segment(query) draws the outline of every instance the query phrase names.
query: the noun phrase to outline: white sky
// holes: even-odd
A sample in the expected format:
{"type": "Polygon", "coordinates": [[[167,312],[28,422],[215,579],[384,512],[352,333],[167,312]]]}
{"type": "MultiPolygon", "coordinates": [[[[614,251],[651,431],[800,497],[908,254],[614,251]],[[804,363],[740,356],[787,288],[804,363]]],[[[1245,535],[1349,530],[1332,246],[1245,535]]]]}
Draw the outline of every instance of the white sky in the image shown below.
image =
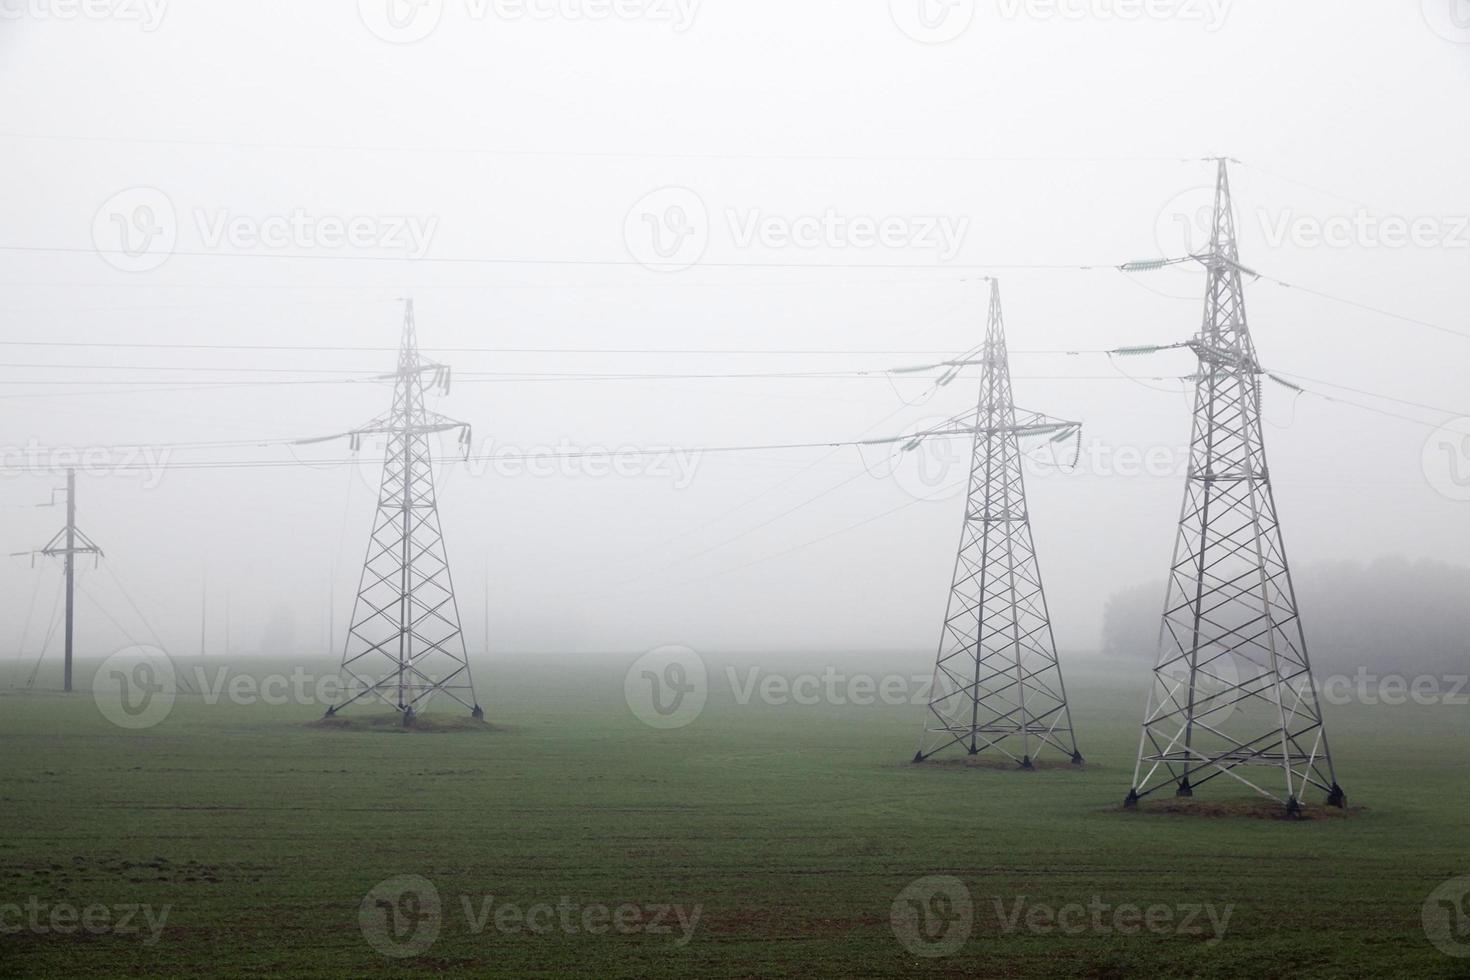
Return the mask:
{"type": "MultiPolygon", "coordinates": [[[[1113,264],[1185,251],[1178,214],[1192,215],[1213,175],[1204,155],[1230,154],[1245,264],[1282,281],[1470,333],[1470,171],[1463,96],[1470,81],[1470,11],[1439,2],[1154,2],[1154,16],[1122,17],[1111,3],[980,2],[967,29],[946,44],[920,43],[897,26],[921,23],[903,1],[717,0],[597,21],[565,3],[538,20],[466,0],[444,0],[436,29],[415,43],[385,43],[378,3],[104,4],[94,8],[0,0],[0,140],[7,179],[0,186],[0,340],[384,347],[396,343],[403,295],[414,295],[425,347],[893,351],[868,355],[442,353],[461,378],[437,409],[475,424],[476,449],[767,444],[892,435],[971,406],[974,375],[909,408],[882,377],[489,382],[473,373],[760,373],[892,368],[980,342],[986,271],[1001,277],[1020,404],[1084,423],[1092,473],[1030,480],[1035,530],[1060,645],[1095,648],[1107,595],[1166,571],[1183,482],[1179,473],[1140,478],[1100,471],[1135,453],[1182,449],[1190,424],[1185,396],[1119,379],[1106,357],[1026,353],[1184,340],[1198,327],[1202,277],[1188,266],[1141,276],[1040,267],[1113,264]],[[953,258],[926,247],[784,247],[740,241],[745,221],[823,216],[946,220],[966,229],[953,258]],[[386,235],[401,215],[434,229],[422,261],[385,247],[343,248],[299,234],[283,248],[212,238],[212,228],[299,213],[314,220],[368,217],[386,235]],[[703,262],[681,272],[648,272],[625,228],[646,195],[672,186],[705,209],[703,262]],[[125,272],[94,250],[112,218],[161,196],[173,213],[174,253],[150,271],[125,272]],[[1425,241],[1395,248],[1374,238],[1384,222],[1421,220],[1425,241]],[[1312,244],[1301,230],[1362,216],[1346,245],[1312,244]]],[[[486,590],[494,651],[931,647],[938,634],[959,527],[959,497],[921,503],[783,555],[913,500],[914,475],[870,476],[854,449],[705,456],[687,488],[658,473],[638,478],[446,473],[441,503],[469,637],[477,645],[486,590]]],[[[1453,410],[1445,413],[1342,394],[1421,421],[1405,422],[1268,387],[1268,444],[1288,548],[1298,564],[1399,555],[1464,564],[1470,526],[1445,454],[1426,477],[1424,460],[1433,425],[1470,411],[1466,339],[1260,281],[1247,294],[1257,348],[1267,367],[1453,410]]],[[[156,487],[132,474],[81,476],[82,524],[172,647],[197,642],[202,573],[218,610],[229,593],[236,645],[256,648],[272,619],[304,648],[321,643],[332,576],[340,631],[367,535],[376,460],[357,467],[169,471],[156,487]]],[[[297,438],[343,431],[386,409],[388,390],[372,384],[259,385],[392,369],[391,353],[118,349],[4,346],[0,446],[91,446],[297,438]],[[89,383],[197,381],[192,391],[89,383]]],[[[60,511],[40,508],[56,478],[12,473],[0,480],[3,551],[39,547],[61,523],[60,511]]],[[[39,578],[38,623],[48,610],[57,571],[13,558],[0,569],[8,610],[3,642],[14,647],[39,578]]],[[[172,460],[292,460],[287,448],[176,451],[172,460]]],[[[97,613],[84,614],[84,651],[106,652],[123,641],[97,613]]],[[[1120,363],[1136,375],[1188,373],[1189,358],[1172,355],[1120,363]]],[[[296,451],[302,458],[346,457],[344,444],[296,451]]],[[[969,8],[930,8],[942,32],[969,8]]]]}

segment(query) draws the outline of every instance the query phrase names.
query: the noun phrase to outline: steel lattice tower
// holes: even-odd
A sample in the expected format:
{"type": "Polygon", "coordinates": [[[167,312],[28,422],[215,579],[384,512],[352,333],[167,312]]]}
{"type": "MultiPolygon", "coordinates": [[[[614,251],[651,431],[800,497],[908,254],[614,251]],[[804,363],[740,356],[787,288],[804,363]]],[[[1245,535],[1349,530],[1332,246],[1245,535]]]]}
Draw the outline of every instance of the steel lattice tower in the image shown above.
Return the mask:
{"type": "Polygon", "coordinates": [[[1022,468],[1021,437],[1046,435],[1064,439],[1079,427],[1035,413],[1018,413],[1013,397],[998,283],[992,279],[982,365],[981,394],[977,411],[961,418],[961,430],[975,433],[966,509],[950,596],[936,660],[926,726],[914,762],[921,762],[954,745],[962,746],[971,756],[992,748],[1026,769],[1049,746],[1080,762],[1030,526],[1022,468]]]}
{"type": "Polygon", "coordinates": [[[406,725],[441,693],[467,708],[477,720],[483,717],[474,689],[437,507],[429,439],[435,434],[457,430],[462,445],[469,445],[469,426],[426,409],[424,376],[447,391],[448,368],[420,359],[413,307],[408,300],[397,369],[391,377],[394,389],[391,411],[351,434],[355,449],[364,435],[386,435],[387,443],[377,509],[341,665],[342,678],[347,687],[343,702],[327,710],[327,716],[364,699],[386,703],[402,714],[406,725]]]}
{"type": "Polygon", "coordinates": [[[1219,161],[1209,254],[1195,257],[1206,266],[1208,278],[1202,329],[1190,346],[1200,358],[1187,484],[1160,635],[1160,649],[1127,806],[1163,788],[1188,797],[1202,784],[1226,774],[1297,814],[1308,784],[1323,790],[1332,805],[1345,806],[1345,796],[1335,777],[1271,487],[1261,425],[1261,371],[1248,330],[1226,161],[1219,161]],[[1252,767],[1266,767],[1259,775],[1246,776],[1252,767]]]}

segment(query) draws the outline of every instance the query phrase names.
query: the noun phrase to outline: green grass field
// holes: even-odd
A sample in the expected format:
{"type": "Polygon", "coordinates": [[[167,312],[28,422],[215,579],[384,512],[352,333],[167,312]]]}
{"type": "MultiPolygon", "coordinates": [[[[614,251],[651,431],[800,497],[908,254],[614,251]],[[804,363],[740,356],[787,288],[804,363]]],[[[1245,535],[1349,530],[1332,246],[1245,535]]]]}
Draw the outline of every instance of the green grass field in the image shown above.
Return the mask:
{"type": "MultiPolygon", "coordinates": [[[[13,926],[30,903],[41,909],[140,906],[169,911],[158,931],[19,929],[0,938],[0,974],[45,977],[486,975],[659,977],[972,976],[1185,977],[1470,976],[1470,962],[1437,951],[1420,922],[1426,897],[1448,879],[1470,873],[1466,815],[1470,810],[1470,720],[1464,707],[1348,707],[1328,711],[1340,775],[1355,809],[1347,816],[1300,821],[1123,811],[1148,669],[1073,662],[1068,680],[1087,768],[1019,771],[910,763],[924,711],[918,706],[734,704],[717,662],[708,706],[688,728],[659,732],[635,719],[622,696],[628,657],[588,663],[560,659],[481,668],[491,730],[418,731],[313,728],[317,705],[208,704],[186,695],[156,728],[125,732],[103,719],[89,694],[0,696],[0,879],[13,926]],[[438,939],[412,959],[384,957],[366,939],[359,907],[379,882],[408,874],[428,879],[441,899],[438,939]],[[958,878],[973,900],[972,926],[951,956],[918,956],[897,939],[890,914],[905,887],[927,875],[958,878]],[[1231,908],[1224,936],[1166,926],[1125,933],[1131,919],[1109,919],[1119,905],[1170,909],[1177,926],[1192,907],[1231,908]],[[664,905],[698,915],[690,940],[669,912],[672,931],[588,929],[626,904],[649,926],[664,905]],[[1035,908],[1107,907],[1100,925],[1064,931],[1026,925],[1035,908]],[[486,905],[554,908],[530,925],[474,928],[486,905]]],[[[763,657],[762,664],[783,674],[822,667],[815,659],[763,657]]]]}

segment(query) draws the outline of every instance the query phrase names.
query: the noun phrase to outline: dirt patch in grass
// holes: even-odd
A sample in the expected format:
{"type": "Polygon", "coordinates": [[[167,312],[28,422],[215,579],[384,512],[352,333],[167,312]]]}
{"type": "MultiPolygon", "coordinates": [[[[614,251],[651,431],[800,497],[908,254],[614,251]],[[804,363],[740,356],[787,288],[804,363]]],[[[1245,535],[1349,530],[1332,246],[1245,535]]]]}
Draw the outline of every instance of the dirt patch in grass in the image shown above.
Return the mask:
{"type": "Polygon", "coordinates": [[[370,715],[342,715],[319,719],[308,723],[306,727],[321,730],[351,732],[368,732],[398,734],[444,734],[463,733],[486,734],[509,731],[508,729],[466,716],[436,715],[415,717],[410,724],[405,725],[401,715],[374,714],[370,715]]]}
{"type": "Polygon", "coordinates": [[[1270,800],[1234,801],[1212,801],[1193,798],[1170,798],[1161,800],[1140,802],[1134,811],[1120,806],[1125,812],[1219,818],[1240,818],[1282,820],[1331,820],[1348,818],[1362,812],[1366,808],[1350,806],[1345,808],[1322,805],[1304,805],[1298,818],[1289,816],[1284,805],[1270,800]]]}
{"type": "MultiPolygon", "coordinates": [[[[971,756],[966,755],[924,760],[913,765],[946,769],[977,769],[1026,772],[1019,764],[1009,759],[989,757],[979,755],[971,756]]],[[[1063,758],[1034,760],[1032,764],[1034,771],[1076,771],[1101,768],[1084,763],[1077,765],[1063,758]]]]}
{"type": "Polygon", "coordinates": [[[852,916],[795,916],[789,911],[779,912],[771,909],[743,908],[704,911],[698,923],[698,931],[724,937],[740,937],[802,940],[848,934],[858,930],[869,929],[888,923],[888,917],[871,914],[852,916]]]}

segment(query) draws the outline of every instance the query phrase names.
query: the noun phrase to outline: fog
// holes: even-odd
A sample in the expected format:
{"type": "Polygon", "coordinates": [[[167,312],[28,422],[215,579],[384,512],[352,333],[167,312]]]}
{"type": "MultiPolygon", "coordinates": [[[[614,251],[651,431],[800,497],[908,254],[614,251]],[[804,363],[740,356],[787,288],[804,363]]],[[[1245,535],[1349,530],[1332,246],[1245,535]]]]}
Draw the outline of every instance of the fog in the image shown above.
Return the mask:
{"type": "MultiPolygon", "coordinates": [[[[959,535],[966,445],[907,454],[893,473],[894,446],[702,451],[899,436],[974,407],[976,369],[939,388],[934,373],[884,373],[964,353],[982,341],[988,275],[1000,279],[1019,405],[1084,424],[1076,471],[1038,464],[1027,473],[1032,520],[1059,647],[1100,651],[1110,596],[1138,587],[1156,618],[1183,493],[1190,353],[1111,359],[1100,350],[1187,340],[1200,326],[1203,274],[1192,264],[1126,275],[1115,266],[1197,250],[1217,156],[1229,156],[1244,264],[1266,277],[1247,284],[1250,322],[1261,362],[1307,390],[1266,385],[1267,445],[1286,544],[1298,569],[1358,563],[1352,596],[1462,582],[1470,543],[1470,443],[1436,427],[1468,414],[1470,138],[1463,123],[1470,45],[1439,4],[1181,3],[1173,16],[1071,15],[1040,4],[986,4],[946,43],[887,2],[643,4],[644,17],[592,17],[582,5],[465,5],[425,6],[436,21],[384,21],[378,4],[113,4],[111,16],[63,16],[63,5],[16,4],[0,22],[3,405],[0,517],[6,553],[41,548],[65,520],[48,502],[78,452],[78,524],[107,554],[83,570],[78,653],[103,654],[151,634],[173,650],[323,654],[341,642],[370,529],[381,444],[288,443],[346,432],[386,411],[405,298],[412,296],[424,354],[455,369],[432,409],[473,425],[473,455],[561,453],[559,460],[456,463],[452,435],[440,446],[439,506],[474,659],[542,652],[596,653],[681,644],[706,652],[927,650],[937,640],[959,535]],[[567,453],[656,447],[679,452],[624,459],[637,473],[603,473],[567,453]]],[[[8,645],[18,661],[37,655],[58,585],[56,562],[15,556],[0,565],[8,645]]],[[[1315,651],[1344,641],[1330,577],[1302,598],[1315,651]]],[[[1422,603],[1371,605],[1373,633],[1387,645],[1422,603]]]]}

